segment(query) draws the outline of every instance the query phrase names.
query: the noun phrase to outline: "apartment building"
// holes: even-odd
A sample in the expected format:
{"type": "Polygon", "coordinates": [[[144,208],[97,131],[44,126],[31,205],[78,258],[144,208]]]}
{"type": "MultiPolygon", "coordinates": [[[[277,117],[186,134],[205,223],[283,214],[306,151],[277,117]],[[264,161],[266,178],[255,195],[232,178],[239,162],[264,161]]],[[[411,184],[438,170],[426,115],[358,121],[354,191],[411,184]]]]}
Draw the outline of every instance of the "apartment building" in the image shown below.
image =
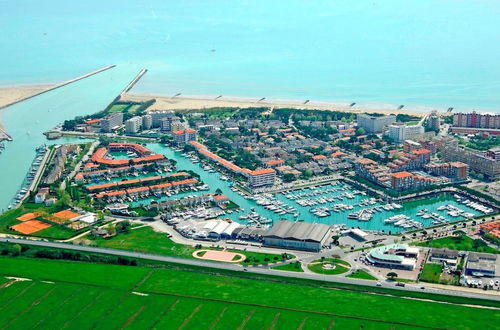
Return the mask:
{"type": "Polygon", "coordinates": [[[386,127],[396,122],[396,116],[392,115],[382,116],[372,116],[365,114],[357,114],[357,123],[358,127],[364,128],[367,133],[381,133],[384,129],[386,127]]]}

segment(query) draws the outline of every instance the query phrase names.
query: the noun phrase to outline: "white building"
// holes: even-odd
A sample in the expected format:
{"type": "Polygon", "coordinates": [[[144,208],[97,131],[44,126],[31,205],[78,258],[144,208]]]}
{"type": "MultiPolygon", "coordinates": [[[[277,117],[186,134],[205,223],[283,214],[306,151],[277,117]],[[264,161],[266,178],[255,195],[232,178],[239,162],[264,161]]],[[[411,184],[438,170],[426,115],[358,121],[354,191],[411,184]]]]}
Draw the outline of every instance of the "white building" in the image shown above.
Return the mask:
{"type": "Polygon", "coordinates": [[[412,270],[415,268],[419,253],[419,249],[415,247],[410,247],[405,244],[392,244],[388,245],[374,248],[368,254],[366,258],[368,261],[378,267],[395,268],[408,270],[412,270]]]}
{"type": "Polygon", "coordinates": [[[126,133],[133,134],[138,133],[140,130],[142,123],[142,118],[138,116],[136,116],[132,118],[127,120],[125,123],[125,127],[126,133]]]}
{"type": "Polygon", "coordinates": [[[392,115],[384,116],[372,116],[365,114],[357,114],[357,123],[358,127],[365,129],[367,133],[381,133],[385,127],[391,124],[396,122],[396,116],[392,115]]]}
{"type": "Polygon", "coordinates": [[[143,129],[148,130],[152,128],[152,116],[148,114],[142,116],[142,125],[143,129]]]}
{"type": "Polygon", "coordinates": [[[275,170],[270,168],[265,168],[267,169],[263,169],[252,171],[248,171],[247,173],[249,186],[253,188],[255,187],[268,186],[274,185],[275,180],[276,176],[276,172],[275,170]]]}
{"type": "Polygon", "coordinates": [[[394,123],[389,126],[388,135],[390,137],[396,142],[401,143],[406,140],[410,140],[414,139],[419,136],[424,134],[424,130],[423,126],[419,125],[406,125],[403,123],[394,123]]]}

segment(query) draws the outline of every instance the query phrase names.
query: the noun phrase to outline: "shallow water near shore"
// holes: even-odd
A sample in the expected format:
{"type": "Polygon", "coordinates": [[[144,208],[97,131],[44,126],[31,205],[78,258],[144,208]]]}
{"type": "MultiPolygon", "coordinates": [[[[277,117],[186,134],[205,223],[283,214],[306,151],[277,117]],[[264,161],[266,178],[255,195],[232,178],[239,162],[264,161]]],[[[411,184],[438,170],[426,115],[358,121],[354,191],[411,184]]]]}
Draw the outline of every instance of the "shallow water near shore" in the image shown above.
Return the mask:
{"type": "Polygon", "coordinates": [[[79,139],[63,139],[48,141],[42,133],[52,128],[67,119],[72,119],[76,116],[87,115],[101,111],[122,91],[138,72],[137,66],[122,66],[98,74],[48,92],[6,108],[0,111],[0,120],[13,139],[13,142],[5,142],[5,149],[0,155],[0,211],[6,209],[19,189],[35,156],[35,148],[43,144],[60,143],[71,141],[78,143],[84,142],[79,139]]]}
{"type": "Polygon", "coordinates": [[[132,91],[146,93],[245,97],[349,103],[357,102],[360,107],[386,107],[394,109],[402,103],[408,108],[428,108],[500,111],[500,61],[500,39],[498,24],[500,2],[496,1],[367,0],[353,1],[200,1],[177,2],[154,0],[142,3],[91,0],[84,2],[38,2],[21,0],[3,2],[0,20],[2,28],[0,60],[3,64],[0,85],[59,82],[108,64],[133,63],[150,70],[132,91]]]}

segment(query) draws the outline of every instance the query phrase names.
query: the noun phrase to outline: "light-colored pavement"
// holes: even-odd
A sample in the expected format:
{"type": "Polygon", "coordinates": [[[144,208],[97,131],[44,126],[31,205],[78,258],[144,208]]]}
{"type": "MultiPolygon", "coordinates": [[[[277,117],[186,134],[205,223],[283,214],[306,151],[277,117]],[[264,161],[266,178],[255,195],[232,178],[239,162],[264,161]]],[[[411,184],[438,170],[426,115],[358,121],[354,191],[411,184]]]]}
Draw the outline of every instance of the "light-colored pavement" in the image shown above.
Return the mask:
{"type": "MultiPolygon", "coordinates": [[[[208,267],[236,271],[246,271],[259,274],[272,275],[276,275],[285,277],[306,279],[360,285],[374,287],[378,284],[371,281],[343,277],[304,273],[297,273],[283,271],[271,270],[267,268],[253,267],[244,268],[243,266],[196,260],[151,254],[122,250],[84,246],[61,243],[23,239],[9,238],[0,238],[0,242],[7,242],[66,249],[86,252],[99,253],[150,260],[188,265],[193,266],[208,267]]],[[[407,285],[404,287],[395,287],[393,283],[379,282],[380,286],[397,290],[415,291],[464,297],[484,299],[500,301],[500,296],[491,295],[487,292],[482,293],[467,292],[438,288],[429,288],[421,289],[421,285],[407,285]]]]}

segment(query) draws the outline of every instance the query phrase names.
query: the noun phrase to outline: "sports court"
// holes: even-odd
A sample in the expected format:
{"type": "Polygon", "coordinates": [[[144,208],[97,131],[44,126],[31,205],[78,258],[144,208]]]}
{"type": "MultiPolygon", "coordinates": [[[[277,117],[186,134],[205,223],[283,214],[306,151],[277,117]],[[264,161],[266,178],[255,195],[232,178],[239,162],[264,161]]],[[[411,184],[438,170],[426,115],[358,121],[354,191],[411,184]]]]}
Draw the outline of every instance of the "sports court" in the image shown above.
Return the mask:
{"type": "Polygon", "coordinates": [[[39,214],[35,212],[33,213],[28,213],[24,214],[16,219],[20,221],[27,221],[32,220],[39,216],[39,214]]]}
{"type": "Polygon", "coordinates": [[[65,210],[52,214],[55,217],[60,219],[69,220],[74,218],[80,216],[80,214],[73,212],[69,210],[65,210]]]}
{"type": "Polygon", "coordinates": [[[51,225],[37,220],[31,220],[12,226],[12,230],[13,229],[18,232],[24,234],[31,234],[47,228],[51,227],[51,225]]]}
{"type": "Polygon", "coordinates": [[[246,256],[240,253],[236,253],[224,251],[212,250],[198,250],[193,253],[193,257],[200,259],[210,260],[214,261],[227,262],[237,263],[245,260],[246,256]]]}

